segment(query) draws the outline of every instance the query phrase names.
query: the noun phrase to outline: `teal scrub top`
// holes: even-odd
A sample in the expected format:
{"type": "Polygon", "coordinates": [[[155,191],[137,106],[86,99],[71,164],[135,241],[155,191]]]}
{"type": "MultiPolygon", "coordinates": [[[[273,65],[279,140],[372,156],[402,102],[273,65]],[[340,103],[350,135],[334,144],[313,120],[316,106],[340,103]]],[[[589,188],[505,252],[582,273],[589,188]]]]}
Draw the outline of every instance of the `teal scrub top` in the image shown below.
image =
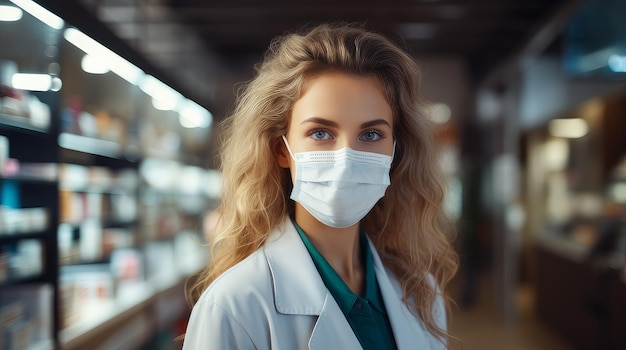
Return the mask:
{"type": "Polygon", "coordinates": [[[375,349],[397,349],[393,333],[376,278],[372,256],[367,239],[363,231],[360,231],[359,241],[365,268],[365,292],[363,297],[354,294],[323,256],[315,247],[297,223],[292,219],[294,225],[309,253],[325,285],[338,304],[364,350],[375,349]]]}

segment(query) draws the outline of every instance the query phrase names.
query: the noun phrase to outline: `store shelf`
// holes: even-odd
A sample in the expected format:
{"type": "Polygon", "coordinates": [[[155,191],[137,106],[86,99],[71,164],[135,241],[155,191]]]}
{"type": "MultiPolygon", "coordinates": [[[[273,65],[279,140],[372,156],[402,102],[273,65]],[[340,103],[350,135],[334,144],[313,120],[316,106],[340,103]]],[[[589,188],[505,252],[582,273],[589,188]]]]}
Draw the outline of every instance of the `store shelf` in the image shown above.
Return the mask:
{"type": "MultiPolygon", "coordinates": [[[[9,234],[0,234],[0,244],[4,244],[27,239],[41,239],[46,238],[44,237],[50,233],[46,230],[36,230],[38,231],[9,234]]],[[[0,225],[0,233],[4,230],[0,225]]]]}
{"type": "Polygon", "coordinates": [[[0,129],[13,130],[29,132],[43,133],[47,133],[48,131],[47,129],[35,126],[31,124],[28,118],[24,117],[4,114],[0,113],[0,129]]]}
{"type": "Polygon", "coordinates": [[[34,238],[43,238],[43,233],[50,228],[50,216],[48,208],[39,207],[35,208],[28,208],[12,209],[0,208],[0,242],[3,237],[14,237],[18,239],[30,238],[29,235],[40,236],[34,238]]]}
{"type": "Polygon", "coordinates": [[[139,221],[137,220],[119,221],[121,220],[104,220],[102,223],[102,227],[103,229],[112,228],[130,228],[135,227],[139,225],[139,221]]]}
{"type": "Polygon", "coordinates": [[[582,262],[588,257],[589,248],[575,242],[571,239],[555,235],[557,234],[546,233],[538,236],[537,243],[544,248],[562,256],[566,257],[574,261],[582,262]]]}
{"type": "Polygon", "coordinates": [[[60,133],[58,142],[61,147],[66,149],[114,158],[121,158],[121,148],[119,144],[111,141],[97,139],[69,133],[60,133]]]}
{"type": "Polygon", "coordinates": [[[135,189],[127,188],[116,188],[94,187],[93,186],[87,187],[74,187],[67,185],[61,185],[59,189],[62,191],[69,191],[81,193],[85,193],[108,194],[127,194],[134,193],[135,189]]]}
{"type": "MultiPolygon", "coordinates": [[[[147,205],[141,201],[142,190],[155,185],[142,181],[138,169],[150,155],[176,160],[177,169],[189,165],[188,159],[194,159],[193,164],[205,164],[202,136],[171,123],[177,112],[156,110],[151,103],[152,98],[138,87],[113,74],[96,75],[87,73],[79,67],[85,53],[71,41],[63,39],[63,30],[52,31],[25,13],[29,20],[7,23],[16,34],[0,50],[4,67],[58,66],[63,87],[60,91],[44,91],[28,94],[48,107],[50,127],[45,124],[48,119],[35,108],[30,109],[33,118],[0,114],[0,133],[3,143],[0,157],[9,161],[5,175],[0,177],[4,192],[0,220],[0,253],[3,258],[16,256],[15,251],[36,241],[42,252],[30,255],[24,254],[23,265],[13,263],[2,278],[41,269],[27,262],[41,261],[42,272],[35,276],[8,279],[0,283],[3,292],[40,286],[48,287],[51,293],[45,295],[51,310],[33,316],[44,321],[50,331],[50,341],[27,345],[29,349],[131,349],[144,347],[159,331],[170,329],[190,311],[184,299],[186,279],[194,273],[193,252],[195,246],[172,238],[186,227],[202,227],[201,217],[189,217],[180,202],[200,212],[208,198],[172,193],[166,200],[156,199],[150,213],[163,220],[152,226],[145,216],[147,205]],[[85,311],[95,304],[116,298],[108,307],[85,311]],[[40,213],[18,212],[24,209],[46,209],[45,225],[40,213]],[[121,286],[148,280],[131,293],[121,286]],[[25,53],[18,55],[12,52],[14,47],[22,47],[25,53]],[[166,235],[170,238],[164,242],[154,239],[166,235]],[[53,57],[40,54],[44,51],[54,52],[53,57]],[[33,42],[39,45],[20,45],[24,42],[33,42]]],[[[172,175],[173,181],[190,182],[161,167],[156,167],[156,173],[172,175]]],[[[17,110],[2,109],[18,115],[17,110]]]]}
{"type": "Polygon", "coordinates": [[[89,220],[94,219],[98,220],[100,224],[102,229],[113,228],[127,228],[134,227],[139,225],[139,221],[135,219],[136,220],[112,220],[108,219],[88,218],[84,218],[83,220],[77,221],[65,221],[60,223],[68,225],[75,229],[79,229],[83,221],[89,219],[89,220]]]}
{"type": "Polygon", "coordinates": [[[50,185],[57,185],[57,179],[48,177],[40,176],[32,176],[20,175],[18,176],[0,176],[0,181],[7,180],[15,181],[23,183],[35,184],[50,185]]]}
{"type": "Polygon", "coordinates": [[[45,341],[40,341],[34,344],[31,344],[29,348],[31,350],[50,350],[54,349],[54,345],[52,340],[43,340],[45,341]]]}
{"type": "Polygon", "coordinates": [[[10,278],[7,280],[0,282],[0,288],[4,287],[8,287],[18,285],[30,284],[41,283],[49,283],[52,281],[46,281],[43,270],[41,273],[30,275],[17,277],[15,278],[10,278]]]}
{"type": "Polygon", "coordinates": [[[137,159],[140,155],[138,151],[131,151],[130,149],[139,149],[136,147],[129,147],[129,149],[125,149],[118,143],[112,141],[99,139],[75,134],[69,133],[60,133],[58,140],[59,146],[65,149],[106,157],[120,159],[137,159]]]}
{"type": "MultiPolygon", "coordinates": [[[[128,296],[117,300],[98,312],[90,313],[90,317],[60,331],[59,337],[62,348],[66,350],[87,348],[91,344],[115,343],[114,337],[129,337],[129,331],[137,337],[142,337],[146,332],[151,333],[155,332],[157,325],[154,318],[152,309],[163,303],[162,298],[172,295],[180,296],[184,291],[186,282],[193,274],[174,279],[149,281],[133,289],[132,293],[123,293],[128,296]],[[146,320],[141,323],[141,327],[150,327],[141,331],[128,328],[129,323],[136,319],[146,320]],[[126,328],[126,332],[120,332],[120,328],[126,328]]],[[[140,342],[141,339],[131,339],[125,341],[140,342]]],[[[198,273],[201,267],[197,269],[198,273]]]]}

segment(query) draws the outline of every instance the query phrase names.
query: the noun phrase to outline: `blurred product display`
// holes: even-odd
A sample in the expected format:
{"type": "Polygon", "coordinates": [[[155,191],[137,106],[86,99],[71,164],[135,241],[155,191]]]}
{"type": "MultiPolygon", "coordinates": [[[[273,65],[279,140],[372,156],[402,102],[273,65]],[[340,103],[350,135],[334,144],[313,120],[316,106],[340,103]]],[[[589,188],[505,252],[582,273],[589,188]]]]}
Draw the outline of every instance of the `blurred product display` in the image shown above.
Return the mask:
{"type": "Polygon", "coordinates": [[[535,228],[536,300],[537,313],[546,324],[570,343],[582,348],[617,349],[626,345],[626,305],[624,297],[626,293],[626,196],[624,191],[626,182],[626,121],[623,117],[626,112],[626,97],[622,94],[612,94],[602,97],[596,96],[561,112],[549,123],[528,130],[525,136],[526,158],[529,189],[527,196],[530,220],[536,224],[535,228]]]}
{"type": "MultiPolygon", "coordinates": [[[[188,310],[184,297],[185,282],[207,263],[203,226],[204,215],[219,202],[219,173],[206,168],[201,150],[206,146],[211,117],[209,112],[56,16],[43,9],[44,17],[30,8],[16,21],[0,21],[0,192],[0,349],[67,349],[139,347],[164,341],[160,334],[178,332],[178,324],[186,319],[188,310]],[[95,53],[106,60],[87,60],[95,53]],[[53,24],[39,18],[53,18],[53,24]],[[161,104],[168,97],[171,103],[161,104]]],[[[2,0],[0,4],[18,8],[13,2],[2,0]]]]}
{"type": "MultiPolygon", "coordinates": [[[[470,219],[481,218],[483,222],[477,234],[467,244],[469,253],[489,251],[479,258],[487,262],[489,277],[494,280],[495,304],[507,321],[520,322],[528,315],[536,316],[540,324],[561,339],[568,349],[626,349],[626,188],[625,184],[626,142],[626,72],[622,67],[626,34],[625,22],[619,16],[626,8],[625,1],[592,0],[577,3],[567,15],[551,21],[544,28],[551,38],[546,39],[542,48],[527,47],[527,54],[520,54],[508,67],[496,72],[480,86],[476,95],[479,128],[486,141],[470,133],[463,151],[474,146],[480,150],[471,155],[480,165],[480,181],[467,180],[468,186],[480,186],[481,207],[478,212],[472,207],[466,208],[470,219]],[[520,291],[530,291],[528,300],[519,299],[520,291]]],[[[466,257],[467,280],[471,280],[476,272],[467,268],[480,264],[466,257]]]]}

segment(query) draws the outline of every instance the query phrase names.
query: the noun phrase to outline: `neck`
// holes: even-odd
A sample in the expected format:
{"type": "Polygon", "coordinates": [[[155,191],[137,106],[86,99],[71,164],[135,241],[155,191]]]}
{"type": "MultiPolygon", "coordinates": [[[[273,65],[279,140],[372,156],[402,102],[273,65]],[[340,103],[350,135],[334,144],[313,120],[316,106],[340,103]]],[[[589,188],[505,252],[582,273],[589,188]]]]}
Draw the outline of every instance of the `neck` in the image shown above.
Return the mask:
{"type": "Polygon", "coordinates": [[[362,288],[361,284],[364,269],[360,257],[361,253],[359,243],[359,223],[346,228],[335,228],[325,225],[312,216],[309,212],[296,202],[295,215],[295,220],[305,233],[312,243],[344,281],[358,295],[362,288]]]}

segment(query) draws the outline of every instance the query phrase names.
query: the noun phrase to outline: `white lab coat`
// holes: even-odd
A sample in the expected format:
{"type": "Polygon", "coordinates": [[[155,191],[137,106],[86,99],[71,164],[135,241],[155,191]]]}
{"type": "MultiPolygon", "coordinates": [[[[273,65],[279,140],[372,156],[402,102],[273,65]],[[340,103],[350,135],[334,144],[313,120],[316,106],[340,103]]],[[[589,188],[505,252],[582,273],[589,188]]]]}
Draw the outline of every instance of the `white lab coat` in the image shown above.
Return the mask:
{"type": "MultiPolygon", "coordinates": [[[[279,228],[273,232],[264,246],[217,278],[202,295],[192,310],[183,346],[183,350],[210,349],[262,349],[285,350],[306,349],[317,350],[340,349],[344,350],[361,349],[359,342],[338,305],[324,284],[307,250],[289,218],[286,218],[279,228]]],[[[376,251],[370,241],[377,278],[396,341],[399,350],[412,349],[442,349],[446,346],[427,331],[422,321],[414,316],[401,300],[402,293],[398,282],[391,272],[384,268],[376,251]]],[[[442,298],[439,296],[433,310],[437,325],[445,329],[446,321],[442,298]]]]}

